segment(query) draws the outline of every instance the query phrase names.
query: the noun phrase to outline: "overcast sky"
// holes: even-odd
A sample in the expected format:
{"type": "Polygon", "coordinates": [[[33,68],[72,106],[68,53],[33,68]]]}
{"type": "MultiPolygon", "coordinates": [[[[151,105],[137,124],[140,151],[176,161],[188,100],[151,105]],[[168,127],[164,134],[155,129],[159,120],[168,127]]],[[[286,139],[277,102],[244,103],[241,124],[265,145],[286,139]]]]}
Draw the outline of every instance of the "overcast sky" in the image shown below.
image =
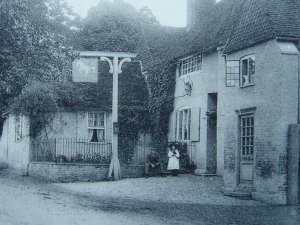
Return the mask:
{"type": "MultiPolygon", "coordinates": [[[[164,25],[171,26],[182,27],[186,26],[186,0],[123,0],[129,3],[139,9],[144,6],[148,6],[163,26],[164,25]]],[[[89,8],[96,5],[100,0],[67,0],[68,3],[73,7],[74,11],[78,13],[83,17],[85,17],[89,8]]]]}

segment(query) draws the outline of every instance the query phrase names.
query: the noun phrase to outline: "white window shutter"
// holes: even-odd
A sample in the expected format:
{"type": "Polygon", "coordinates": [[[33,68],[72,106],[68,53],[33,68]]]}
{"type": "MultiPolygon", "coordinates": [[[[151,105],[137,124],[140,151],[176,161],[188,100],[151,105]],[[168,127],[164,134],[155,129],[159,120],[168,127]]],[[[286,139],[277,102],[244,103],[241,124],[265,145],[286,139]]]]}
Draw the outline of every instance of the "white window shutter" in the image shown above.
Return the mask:
{"type": "Polygon", "coordinates": [[[197,142],[200,141],[200,124],[201,108],[195,107],[193,107],[191,111],[191,141],[197,142]]]}
{"type": "Polygon", "coordinates": [[[176,140],[177,134],[177,118],[178,112],[177,110],[173,112],[172,121],[173,119],[172,123],[173,121],[173,127],[171,131],[172,132],[170,136],[170,140],[168,141],[173,142],[177,141],[176,140]]]}

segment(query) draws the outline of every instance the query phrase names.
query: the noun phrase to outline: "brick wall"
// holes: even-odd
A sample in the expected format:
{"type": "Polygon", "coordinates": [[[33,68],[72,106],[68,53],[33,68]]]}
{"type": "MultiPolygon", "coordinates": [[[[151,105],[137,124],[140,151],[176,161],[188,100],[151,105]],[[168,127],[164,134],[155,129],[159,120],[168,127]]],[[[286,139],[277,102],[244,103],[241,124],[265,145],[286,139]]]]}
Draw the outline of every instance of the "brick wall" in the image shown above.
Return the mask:
{"type": "MultiPolygon", "coordinates": [[[[106,180],[107,173],[108,171],[109,165],[87,164],[66,164],[60,163],[62,164],[50,163],[29,163],[29,175],[36,178],[46,180],[52,182],[86,182],[101,181],[106,180]]],[[[125,165],[127,166],[122,165],[121,168],[123,178],[135,178],[144,176],[144,166],[133,166],[125,165]]]]}

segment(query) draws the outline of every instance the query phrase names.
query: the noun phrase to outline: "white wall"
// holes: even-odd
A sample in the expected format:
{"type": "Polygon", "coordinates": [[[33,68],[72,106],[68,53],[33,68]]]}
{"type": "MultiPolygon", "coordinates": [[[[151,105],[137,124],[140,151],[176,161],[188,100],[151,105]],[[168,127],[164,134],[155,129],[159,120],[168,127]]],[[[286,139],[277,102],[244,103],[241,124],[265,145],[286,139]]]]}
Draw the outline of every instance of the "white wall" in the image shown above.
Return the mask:
{"type": "Polygon", "coordinates": [[[7,163],[9,167],[20,171],[23,173],[27,173],[27,168],[29,161],[29,148],[30,144],[29,131],[28,119],[22,116],[22,136],[20,142],[16,142],[15,137],[15,116],[11,115],[5,120],[3,129],[3,133],[0,139],[0,161],[7,163]]]}
{"type": "Polygon", "coordinates": [[[200,173],[206,173],[206,158],[207,154],[206,150],[207,146],[207,116],[206,118],[208,93],[217,93],[218,89],[219,58],[222,57],[216,52],[209,54],[203,56],[202,70],[186,75],[181,76],[176,79],[175,97],[174,106],[174,112],[170,115],[169,136],[168,134],[169,141],[174,141],[175,127],[175,111],[183,107],[191,107],[191,124],[191,133],[195,132],[200,122],[200,132],[198,140],[193,140],[196,145],[196,159],[197,171],[200,173]],[[185,94],[184,87],[184,82],[188,81],[192,81],[193,85],[191,96],[182,96],[185,94]],[[200,111],[200,121],[197,121],[197,118],[192,115],[196,113],[200,111]]]}

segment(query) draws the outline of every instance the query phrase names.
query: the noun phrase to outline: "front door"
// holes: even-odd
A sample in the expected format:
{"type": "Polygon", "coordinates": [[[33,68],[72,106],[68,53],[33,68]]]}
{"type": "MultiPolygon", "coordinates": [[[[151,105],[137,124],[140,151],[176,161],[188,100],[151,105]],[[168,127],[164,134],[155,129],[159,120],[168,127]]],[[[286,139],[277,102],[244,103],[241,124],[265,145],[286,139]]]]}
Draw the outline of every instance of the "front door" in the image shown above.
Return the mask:
{"type": "Polygon", "coordinates": [[[246,115],[241,115],[240,118],[240,183],[243,184],[252,184],[253,182],[253,168],[254,146],[254,114],[250,114],[246,115]]]}

